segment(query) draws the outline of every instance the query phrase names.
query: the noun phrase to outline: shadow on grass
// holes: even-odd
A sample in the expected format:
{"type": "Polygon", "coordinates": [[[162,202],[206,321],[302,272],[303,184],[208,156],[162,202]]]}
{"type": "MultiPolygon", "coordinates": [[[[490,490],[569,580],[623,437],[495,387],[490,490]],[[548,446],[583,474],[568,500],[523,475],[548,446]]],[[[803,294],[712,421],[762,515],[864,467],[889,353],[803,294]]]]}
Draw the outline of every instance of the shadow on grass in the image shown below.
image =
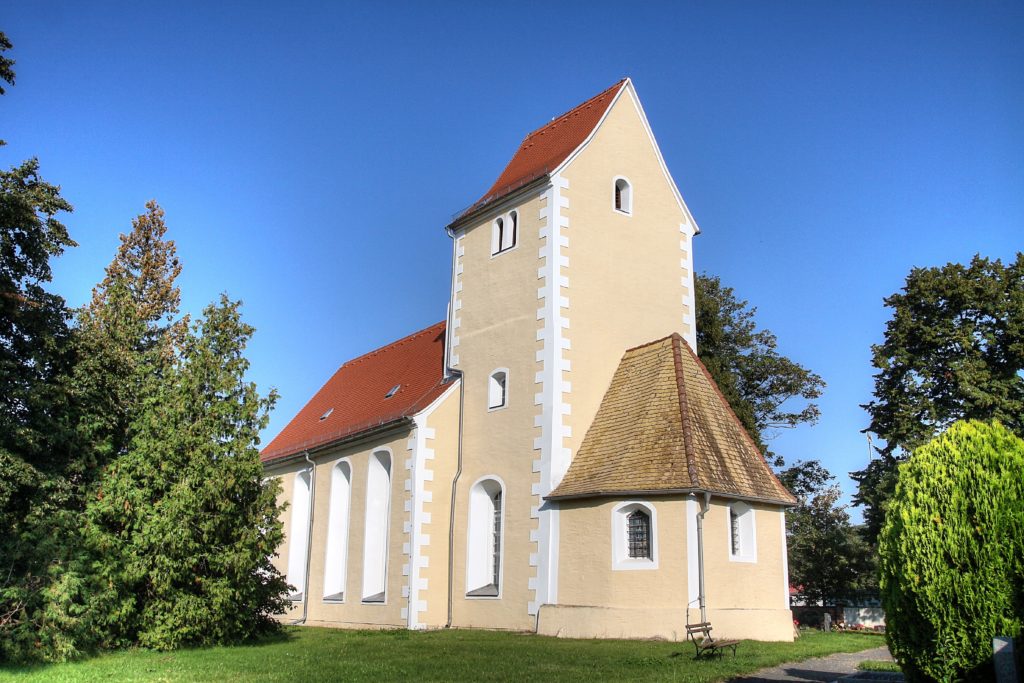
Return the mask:
{"type": "Polygon", "coordinates": [[[247,640],[206,646],[187,646],[172,650],[159,650],[140,647],[132,647],[120,649],[90,651],[66,662],[40,662],[10,663],[0,662],[0,674],[23,675],[43,673],[52,668],[85,663],[99,657],[121,653],[148,653],[156,656],[160,655],[169,656],[214,649],[223,647],[242,648],[257,647],[294,641],[299,631],[293,628],[285,627],[247,640]]]}

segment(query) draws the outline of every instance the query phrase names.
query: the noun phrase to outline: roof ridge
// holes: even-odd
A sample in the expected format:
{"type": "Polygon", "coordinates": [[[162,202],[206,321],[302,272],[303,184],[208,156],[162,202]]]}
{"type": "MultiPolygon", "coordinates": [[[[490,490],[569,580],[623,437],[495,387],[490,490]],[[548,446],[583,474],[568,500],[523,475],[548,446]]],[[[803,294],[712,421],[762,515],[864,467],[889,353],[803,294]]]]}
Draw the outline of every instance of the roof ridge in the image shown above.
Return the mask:
{"type": "Polygon", "coordinates": [[[732,420],[754,452],[759,456],[759,461],[780,490],[792,498],[793,494],[783,485],[752,438],[745,428],[719,387],[695,351],[686,343],[686,348],[726,409],[732,420]]]}
{"type": "Polygon", "coordinates": [[[523,143],[540,134],[546,129],[554,127],[564,119],[566,119],[591,105],[596,101],[613,91],[623,86],[629,78],[624,77],[611,86],[565,112],[552,118],[552,120],[527,134],[523,139],[523,143]]]}
{"type": "Polygon", "coordinates": [[[425,328],[377,348],[344,362],[338,369],[363,361],[377,354],[411,341],[416,338],[431,331],[434,328],[444,325],[447,321],[441,321],[425,328]]]}
{"type": "Polygon", "coordinates": [[[670,336],[672,340],[672,349],[681,425],[687,468],[691,486],[700,489],[700,481],[693,444],[693,438],[688,399],[682,362],[680,344],[686,344],[677,332],[670,336]]]}
{"type": "Polygon", "coordinates": [[[681,335],[677,332],[673,332],[673,333],[646,343],[626,349],[622,355],[664,342],[675,337],[679,337],[681,340],[681,335]]]}

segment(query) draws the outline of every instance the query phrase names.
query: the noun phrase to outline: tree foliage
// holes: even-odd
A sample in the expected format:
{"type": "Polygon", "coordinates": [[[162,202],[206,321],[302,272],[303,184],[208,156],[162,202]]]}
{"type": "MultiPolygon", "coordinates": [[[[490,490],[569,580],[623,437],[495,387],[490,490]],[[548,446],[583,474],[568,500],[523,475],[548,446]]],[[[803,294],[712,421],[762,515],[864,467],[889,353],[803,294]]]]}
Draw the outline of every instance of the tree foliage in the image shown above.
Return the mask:
{"type": "Polygon", "coordinates": [[[987,667],[993,636],[1019,637],[1024,621],[1024,442],[999,423],[958,422],[933,441],[917,449],[899,469],[897,484],[879,540],[882,598],[886,610],[889,647],[910,681],[990,679],[993,673],[987,667]]]}
{"type": "Polygon", "coordinates": [[[957,420],[998,420],[1016,434],[1024,436],[1024,253],[1018,253],[1015,261],[1007,265],[976,255],[968,266],[950,263],[942,267],[912,269],[902,290],[884,300],[894,313],[886,326],[883,344],[873,346],[873,364],[879,371],[875,376],[874,399],[864,406],[872,419],[866,430],[885,440],[879,459],[853,476],[860,483],[856,503],[865,505],[865,518],[874,537],[883,521],[885,501],[892,495],[896,465],[908,452],[930,440],[957,420]]]}
{"type": "Polygon", "coordinates": [[[839,600],[850,597],[855,591],[872,588],[874,582],[872,557],[856,528],[851,525],[846,505],[839,504],[841,492],[834,476],[816,460],[800,461],[779,473],[780,480],[797,497],[798,505],[787,513],[786,518],[790,584],[797,588],[799,598],[812,605],[836,604],[839,600]]]}
{"type": "Polygon", "coordinates": [[[698,355],[741,422],[761,451],[781,466],[781,458],[769,452],[766,443],[775,429],[815,423],[821,413],[813,400],[819,398],[825,386],[821,377],[779,353],[777,349],[777,338],[770,330],[758,329],[755,319],[756,309],[737,297],[733,289],[722,284],[718,277],[700,274],[695,279],[696,318],[698,355]],[[791,407],[793,398],[805,401],[800,408],[791,407]]]}
{"type": "Polygon", "coordinates": [[[132,424],[132,441],[126,452],[112,462],[86,514],[86,536],[100,563],[100,584],[109,588],[95,597],[90,610],[102,622],[113,645],[137,644],[166,650],[184,645],[236,642],[274,627],[270,614],[283,612],[286,582],[269,561],[283,537],[276,507],[276,485],[264,482],[258,454],[258,433],[265,425],[275,396],[261,399],[254,385],[243,380],[248,364],[242,353],[253,329],[241,321],[238,304],[222,297],[219,304],[209,306],[182,343],[179,359],[165,375],[156,378],[145,407],[132,424]]]}

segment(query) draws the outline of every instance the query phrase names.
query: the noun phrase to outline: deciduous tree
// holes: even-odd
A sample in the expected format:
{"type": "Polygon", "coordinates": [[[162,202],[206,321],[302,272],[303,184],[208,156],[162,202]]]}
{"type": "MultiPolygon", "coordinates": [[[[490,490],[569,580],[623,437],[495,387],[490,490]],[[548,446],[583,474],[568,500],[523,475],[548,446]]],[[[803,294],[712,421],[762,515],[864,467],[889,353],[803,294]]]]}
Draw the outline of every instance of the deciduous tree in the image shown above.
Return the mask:
{"type": "Polygon", "coordinates": [[[872,419],[866,430],[885,440],[878,460],[852,476],[860,482],[856,502],[865,506],[865,518],[872,538],[876,536],[884,516],[884,505],[893,492],[895,467],[907,454],[961,419],[998,420],[1018,435],[1024,435],[1024,253],[1018,253],[1014,262],[1004,265],[1001,261],[975,256],[969,265],[950,263],[941,267],[912,269],[902,290],[884,300],[894,313],[886,326],[883,344],[873,346],[873,364],[879,371],[875,376],[874,399],[864,406],[872,419]]]}
{"type": "Polygon", "coordinates": [[[805,462],[801,461],[779,473],[780,479],[798,499],[798,505],[786,514],[790,584],[797,588],[798,596],[810,605],[835,604],[837,600],[850,597],[855,591],[870,588],[873,584],[873,562],[865,544],[850,521],[846,506],[839,503],[841,493],[833,475],[815,460],[805,462]]]}
{"type": "Polygon", "coordinates": [[[819,398],[826,384],[821,377],[777,352],[777,337],[770,330],[758,329],[755,319],[756,309],[737,297],[733,289],[722,284],[718,277],[701,274],[695,280],[696,315],[698,355],[751,437],[770,461],[781,467],[782,459],[769,451],[766,444],[775,429],[815,423],[821,413],[814,399],[819,398]],[[793,408],[793,399],[803,401],[802,405],[793,408]]]}

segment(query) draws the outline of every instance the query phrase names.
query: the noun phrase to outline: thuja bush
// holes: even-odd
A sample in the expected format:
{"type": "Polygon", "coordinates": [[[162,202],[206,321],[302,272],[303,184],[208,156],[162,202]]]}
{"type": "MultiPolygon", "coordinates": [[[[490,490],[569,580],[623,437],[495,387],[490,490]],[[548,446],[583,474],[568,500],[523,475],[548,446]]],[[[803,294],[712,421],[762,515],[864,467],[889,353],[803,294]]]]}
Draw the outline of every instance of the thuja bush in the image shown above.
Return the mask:
{"type": "Polygon", "coordinates": [[[990,679],[993,636],[1020,637],[1024,616],[1024,442],[999,424],[964,420],[916,451],[899,470],[898,482],[879,541],[882,599],[886,612],[889,647],[910,681],[990,679]]]}

